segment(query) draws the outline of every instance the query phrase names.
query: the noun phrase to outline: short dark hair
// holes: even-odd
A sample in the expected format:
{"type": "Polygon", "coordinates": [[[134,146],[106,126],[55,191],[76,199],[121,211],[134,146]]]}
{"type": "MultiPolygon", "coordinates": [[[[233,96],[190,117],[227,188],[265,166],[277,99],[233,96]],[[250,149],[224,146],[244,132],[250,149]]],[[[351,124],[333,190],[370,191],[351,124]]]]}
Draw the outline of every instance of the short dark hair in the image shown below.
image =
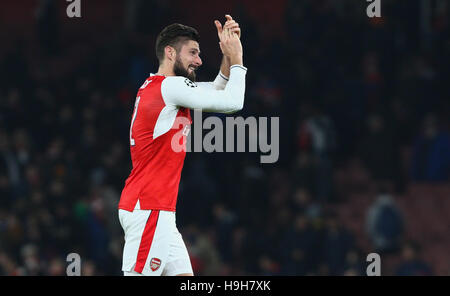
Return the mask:
{"type": "Polygon", "coordinates": [[[164,60],[164,50],[166,46],[170,46],[176,48],[179,42],[184,42],[188,40],[193,40],[199,42],[199,38],[200,38],[199,34],[197,30],[191,27],[177,23],[174,23],[164,28],[158,35],[156,42],[156,55],[160,63],[164,60]]]}

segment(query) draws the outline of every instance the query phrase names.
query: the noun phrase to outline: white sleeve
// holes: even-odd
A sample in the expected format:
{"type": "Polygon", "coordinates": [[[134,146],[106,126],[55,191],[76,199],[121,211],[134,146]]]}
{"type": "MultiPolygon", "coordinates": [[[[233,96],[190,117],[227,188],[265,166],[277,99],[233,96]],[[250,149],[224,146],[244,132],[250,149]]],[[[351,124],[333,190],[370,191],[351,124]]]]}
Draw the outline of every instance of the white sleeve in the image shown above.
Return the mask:
{"type": "Polygon", "coordinates": [[[164,79],[161,86],[161,92],[165,103],[192,109],[201,109],[204,111],[223,113],[231,113],[243,109],[245,89],[245,79],[247,68],[239,65],[234,65],[230,67],[230,78],[223,90],[218,90],[213,87],[204,85],[200,87],[195,83],[185,77],[175,76],[170,76],[164,79]]]}
{"type": "Polygon", "coordinates": [[[199,87],[204,88],[210,89],[223,90],[226,86],[227,83],[229,79],[229,77],[226,77],[220,70],[214,81],[212,82],[198,82],[196,83],[199,87]]]}

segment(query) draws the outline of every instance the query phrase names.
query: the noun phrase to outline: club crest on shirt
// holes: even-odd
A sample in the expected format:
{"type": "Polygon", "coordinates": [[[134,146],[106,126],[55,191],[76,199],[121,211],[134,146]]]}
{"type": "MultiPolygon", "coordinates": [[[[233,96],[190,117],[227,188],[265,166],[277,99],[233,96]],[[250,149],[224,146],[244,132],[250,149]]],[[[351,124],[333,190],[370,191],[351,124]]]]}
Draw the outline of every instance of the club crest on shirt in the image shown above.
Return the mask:
{"type": "Polygon", "coordinates": [[[183,81],[190,87],[193,87],[191,88],[197,87],[196,83],[187,78],[183,81]]]}
{"type": "Polygon", "coordinates": [[[152,271],[156,271],[160,266],[161,264],[161,260],[157,258],[152,258],[150,262],[150,267],[152,271]]]}

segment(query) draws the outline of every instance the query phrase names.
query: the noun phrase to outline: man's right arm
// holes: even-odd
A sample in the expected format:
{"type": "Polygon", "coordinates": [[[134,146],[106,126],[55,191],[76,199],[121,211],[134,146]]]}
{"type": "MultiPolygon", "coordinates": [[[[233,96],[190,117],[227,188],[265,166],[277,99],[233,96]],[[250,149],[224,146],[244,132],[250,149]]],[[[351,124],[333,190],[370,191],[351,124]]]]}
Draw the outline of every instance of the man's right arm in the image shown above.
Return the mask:
{"type": "Polygon", "coordinates": [[[161,93],[166,104],[193,109],[201,109],[207,112],[232,113],[241,110],[244,104],[245,86],[245,78],[247,70],[244,66],[237,64],[230,67],[230,75],[229,80],[224,90],[218,90],[198,87],[195,83],[186,78],[178,76],[168,77],[163,80],[161,87],[161,93]]]}
{"type": "Polygon", "coordinates": [[[243,109],[245,89],[245,76],[248,69],[243,66],[243,52],[241,43],[238,35],[234,33],[228,28],[219,28],[220,47],[224,55],[229,58],[231,64],[229,80],[224,90],[214,90],[206,88],[200,88],[190,80],[183,77],[168,77],[162,82],[161,91],[166,104],[170,104],[195,109],[200,109],[213,112],[230,113],[243,109]]]}

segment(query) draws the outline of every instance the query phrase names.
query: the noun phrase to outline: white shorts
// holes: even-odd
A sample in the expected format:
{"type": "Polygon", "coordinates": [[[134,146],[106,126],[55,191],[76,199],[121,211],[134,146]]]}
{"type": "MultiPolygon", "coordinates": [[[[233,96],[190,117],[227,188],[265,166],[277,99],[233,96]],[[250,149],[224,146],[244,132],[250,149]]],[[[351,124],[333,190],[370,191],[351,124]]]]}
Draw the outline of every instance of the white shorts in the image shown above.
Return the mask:
{"type": "Polygon", "coordinates": [[[125,275],[166,276],[171,276],[193,272],[189,256],[181,235],[176,226],[175,212],[156,210],[144,210],[136,209],[132,212],[119,209],[119,220],[125,234],[125,243],[123,253],[123,259],[122,270],[125,275]]]}

